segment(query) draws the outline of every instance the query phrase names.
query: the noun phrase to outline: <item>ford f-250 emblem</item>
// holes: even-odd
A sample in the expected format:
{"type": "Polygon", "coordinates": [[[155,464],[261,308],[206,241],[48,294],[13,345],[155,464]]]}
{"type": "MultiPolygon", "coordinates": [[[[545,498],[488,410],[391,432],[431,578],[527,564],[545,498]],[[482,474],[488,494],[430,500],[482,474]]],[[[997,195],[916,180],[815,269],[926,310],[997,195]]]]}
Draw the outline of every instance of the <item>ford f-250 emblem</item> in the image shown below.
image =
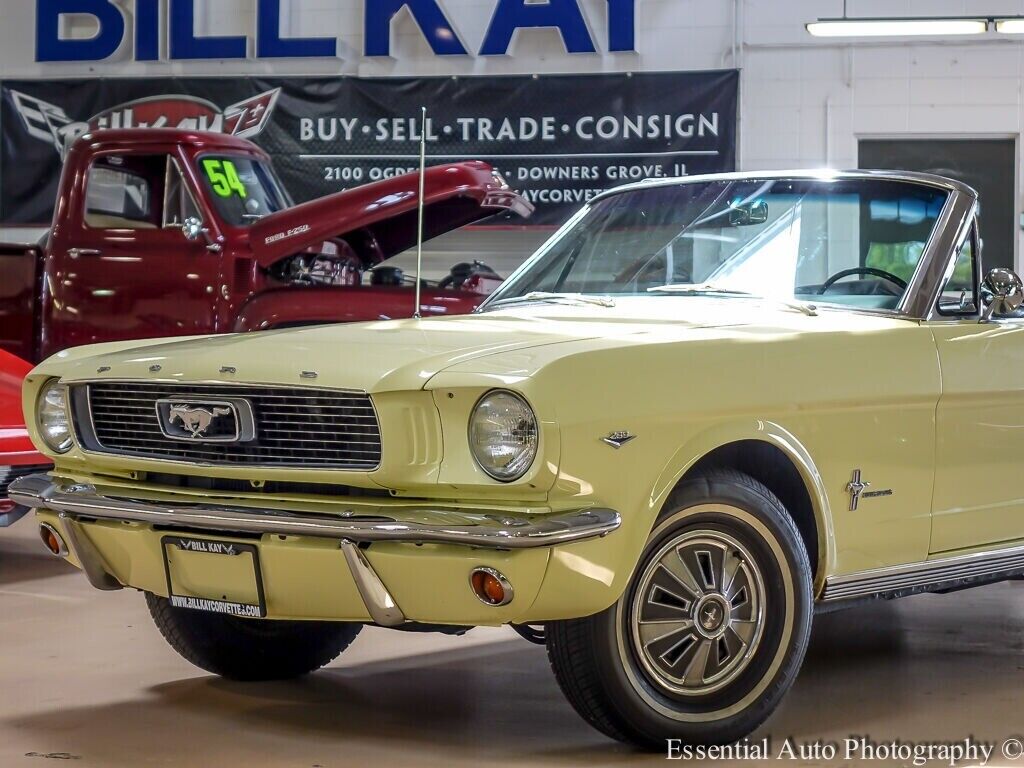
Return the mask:
{"type": "Polygon", "coordinates": [[[204,442],[245,442],[255,439],[255,429],[251,405],[246,399],[205,400],[199,399],[174,398],[157,401],[156,408],[160,429],[164,436],[171,439],[204,442]]]}

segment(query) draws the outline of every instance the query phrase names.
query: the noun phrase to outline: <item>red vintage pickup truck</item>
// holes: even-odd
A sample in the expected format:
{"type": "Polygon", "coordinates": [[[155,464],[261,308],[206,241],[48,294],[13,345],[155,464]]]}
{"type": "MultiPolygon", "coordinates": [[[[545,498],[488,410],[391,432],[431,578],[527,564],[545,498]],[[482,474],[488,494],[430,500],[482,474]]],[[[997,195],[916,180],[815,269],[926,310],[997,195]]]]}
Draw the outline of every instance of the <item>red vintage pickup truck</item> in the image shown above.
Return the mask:
{"type": "MultiPolygon", "coordinates": [[[[273,170],[269,156],[252,143],[223,134],[166,129],[100,130],[79,138],[68,152],[51,230],[36,247],[0,245],[0,348],[35,362],[65,348],[102,341],[240,331],[409,316],[414,310],[414,287],[399,270],[382,263],[417,244],[419,174],[398,176],[295,206],[273,170]]],[[[426,169],[424,240],[508,210],[527,217],[533,208],[484,162],[465,162],[426,169]]],[[[469,313],[501,280],[483,264],[457,264],[448,278],[422,289],[421,314],[469,313]]]]}

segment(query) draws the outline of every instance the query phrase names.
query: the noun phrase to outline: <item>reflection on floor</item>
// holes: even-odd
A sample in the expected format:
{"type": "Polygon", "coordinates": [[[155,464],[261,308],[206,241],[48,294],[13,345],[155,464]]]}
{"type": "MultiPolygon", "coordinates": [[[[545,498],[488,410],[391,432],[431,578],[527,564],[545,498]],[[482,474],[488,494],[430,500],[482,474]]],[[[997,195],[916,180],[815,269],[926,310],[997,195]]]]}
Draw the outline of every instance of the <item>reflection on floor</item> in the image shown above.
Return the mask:
{"type": "MultiPolygon", "coordinates": [[[[594,732],[564,702],[550,674],[543,649],[528,644],[507,630],[475,630],[462,638],[367,630],[332,667],[301,682],[247,685],[224,682],[190,667],[167,648],[150,622],[141,596],[129,591],[107,594],[92,591],[81,577],[42,552],[29,519],[0,536],[0,766],[38,765],[36,758],[74,759],[75,766],[361,766],[613,765],[658,764],[659,756],[641,755],[594,732]]],[[[772,737],[774,750],[789,736],[799,742],[836,741],[862,734],[878,742],[1006,738],[1024,731],[1024,584],[1016,582],[949,596],[926,596],[818,618],[806,667],[780,710],[756,738],[772,737]]]]}

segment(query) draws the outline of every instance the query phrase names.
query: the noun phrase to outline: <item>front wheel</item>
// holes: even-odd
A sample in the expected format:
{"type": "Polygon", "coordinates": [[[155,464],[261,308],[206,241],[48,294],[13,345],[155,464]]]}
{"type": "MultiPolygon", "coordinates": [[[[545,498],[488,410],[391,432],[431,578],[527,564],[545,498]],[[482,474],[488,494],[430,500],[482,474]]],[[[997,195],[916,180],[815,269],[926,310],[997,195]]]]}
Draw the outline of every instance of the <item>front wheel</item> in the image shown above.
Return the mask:
{"type": "Polygon", "coordinates": [[[165,598],[147,592],[146,601],[153,619],[168,644],[193,665],[225,678],[246,681],[280,680],[298,677],[312,672],[329,663],[351,644],[363,625],[354,623],[265,620],[248,619],[175,607],[165,598]]]}
{"type": "Polygon", "coordinates": [[[810,565],[800,534],[780,501],[763,484],[735,470],[715,469],[683,482],[672,494],[646,546],[627,589],[616,604],[596,616],[547,624],[547,651],[558,682],[574,708],[595,727],[613,738],[662,751],[670,738],[694,745],[732,743],[749,734],[771,714],[795,679],[808,645],[813,608],[810,565]]]}

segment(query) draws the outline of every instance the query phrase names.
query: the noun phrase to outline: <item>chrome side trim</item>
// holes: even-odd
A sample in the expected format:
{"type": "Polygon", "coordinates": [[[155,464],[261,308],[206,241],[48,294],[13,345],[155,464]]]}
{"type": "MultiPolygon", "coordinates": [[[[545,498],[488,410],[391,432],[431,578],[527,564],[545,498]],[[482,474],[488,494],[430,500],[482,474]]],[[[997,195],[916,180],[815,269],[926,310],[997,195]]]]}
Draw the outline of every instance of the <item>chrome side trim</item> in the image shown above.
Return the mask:
{"type": "Polygon", "coordinates": [[[122,584],[111,574],[102,557],[85,535],[79,532],[77,523],[66,513],[62,512],[57,515],[64,541],[70,552],[79,562],[89,582],[94,588],[104,591],[116,591],[123,588],[122,584]]]}
{"type": "Polygon", "coordinates": [[[953,191],[934,227],[932,235],[919,262],[919,266],[905,293],[899,309],[912,317],[923,319],[928,318],[943,286],[947,267],[972,223],[978,202],[976,197],[953,191]]]}
{"type": "Polygon", "coordinates": [[[356,543],[348,539],[342,539],[340,546],[358,591],[371,617],[377,625],[388,627],[396,627],[406,622],[406,617],[398,605],[356,543]]]}
{"type": "Polygon", "coordinates": [[[925,319],[930,311],[933,297],[938,295],[947,262],[960,239],[960,233],[976,203],[977,199],[956,190],[952,190],[932,230],[913,274],[896,308],[900,314],[918,319],[925,319]]]}
{"type": "MultiPolygon", "coordinates": [[[[124,498],[119,491],[102,492],[93,485],[66,484],[47,475],[31,475],[12,484],[10,495],[15,502],[34,509],[47,509],[73,517],[143,523],[167,527],[262,534],[301,535],[358,542],[392,541],[422,543],[445,543],[492,549],[523,549],[552,546],[606,535],[620,527],[621,519],[617,512],[606,509],[586,509],[551,515],[520,516],[512,512],[467,511],[444,506],[403,509],[405,513],[419,517],[435,515],[448,521],[439,523],[405,522],[375,514],[370,518],[307,514],[272,509],[194,504],[187,501],[154,501],[124,498]],[[461,519],[457,525],[449,523],[453,516],[461,519]]],[[[377,513],[389,514],[387,508],[374,508],[377,513]]]]}
{"type": "Polygon", "coordinates": [[[926,319],[931,322],[949,322],[980,321],[982,314],[981,289],[984,273],[980,238],[975,233],[976,227],[980,227],[978,216],[979,205],[976,201],[963,227],[961,236],[949,255],[941,277],[935,288],[935,293],[926,319]],[[938,302],[943,290],[955,271],[956,263],[963,249],[970,240],[975,251],[973,278],[978,299],[975,313],[940,313],[938,307],[938,302]]]}
{"type": "Polygon", "coordinates": [[[930,588],[968,581],[1024,573],[1024,545],[997,550],[968,554],[904,565],[895,566],[828,578],[821,600],[827,602],[913,591],[926,591],[930,588]]]}

